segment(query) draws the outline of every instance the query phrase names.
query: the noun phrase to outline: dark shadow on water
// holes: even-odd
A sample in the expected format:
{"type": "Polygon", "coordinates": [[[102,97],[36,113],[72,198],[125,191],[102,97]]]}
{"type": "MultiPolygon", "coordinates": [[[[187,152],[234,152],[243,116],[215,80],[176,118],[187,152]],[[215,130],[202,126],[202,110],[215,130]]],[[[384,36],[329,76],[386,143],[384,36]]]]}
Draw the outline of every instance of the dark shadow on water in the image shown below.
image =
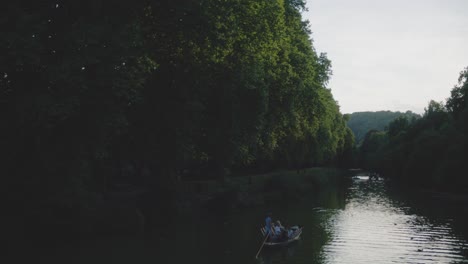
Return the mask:
{"type": "Polygon", "coordinates": [[[295,241],[289,245],[282,247],[269,248],[269,247],[265,248],[262,252],[260,256],[259,263],[266,264],[279,263],[283,263],[281,262],[287,263],[290,259],[294,258],[296,252],[296,248],[301,245],[299,245],[301,241],[295,241]]]}
{"type": "Polygon", "coordinates": [[[374,261],[373,263],[456,263],[468,260],[466,253],[468,249],[466,227],[467,217],[464,205],[440,200],[428,195],[399,189],[381,180],[370,180],[362,178],[344,179],[316,190],[303,200],[289,203],[281,203],[231,210],[201,210],[168,218],[158,215],[158,210],[154,214],[152,227],[141,236],[125,237],[105,237],[55,243],[38,243],[16,253],[20,257],[38,263],[83,263],[90,264],[97,263],[134,264],[151,263],[188,263],[265,264],[276,263],[280,264],[349,263],[360,263],[374,261]],[[260,231],[266,212],[272,210],[273,218],[278,219],[285,225],[303,225],[304,229],[300,240],[285,247],[263,249],[259,258],[255,260],[255,255],[263,241],[260,231]]]}

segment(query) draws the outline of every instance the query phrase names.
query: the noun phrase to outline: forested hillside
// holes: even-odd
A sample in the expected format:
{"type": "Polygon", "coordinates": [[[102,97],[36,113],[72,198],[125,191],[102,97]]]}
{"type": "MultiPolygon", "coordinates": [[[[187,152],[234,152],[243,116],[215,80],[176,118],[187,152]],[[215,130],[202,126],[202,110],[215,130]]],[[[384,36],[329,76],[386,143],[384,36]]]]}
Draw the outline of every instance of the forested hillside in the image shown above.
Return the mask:
{"type": "Polygon", "coordinates": [[[382,132],[376,131],[370,131],[366,136],[360,150],[361,166],[381,172],[388,176],[403,182],[412,186],[438,188],[442,188],[467,192],[468,188],[467,164],[468,156],[468,67],[460,75],[457,85],[452,89],[450,97],[444,102],[431,101],[426,108],[422,118],[413,121],[403,115],[390,123],[387,130],[382,132]]]}
{"type": "Polygon", "coordinates": [[[345,164],[355,140],[327,86],[331,73],[331,63],[324,54],[317,54],[309,37],[310,29],[307,22],[301,20],[301,11],[306,7],[302,0],[190,1],[92,1],[10,1],[1,7],[0,75],[0,158],[2,162],[3,187],[12,209],[33,219],[67,218],[86,208],[92,208],[108,191],[125,186],[142,186],[154,190],[167,189],[182,177],[224,178],[232,172],[253,169],[295,168],[323,164],[345,164]]]}
{"type": "Polygon", "coordinates": [[[415,118],[420,118],[420,115],[414,113],[410,111],[404,113],[400,112],[384,111],[380,111],[372,112],[369,111],[365,112],[355,112],[351,114],[346,114],[350,119],[346,122],[353,132],[355,136],[356,143],[360,144],[364,138],[367,132],[371,130],[383,131],[390,122],[401,116],[404,116],[411,120],[415,118]]]}

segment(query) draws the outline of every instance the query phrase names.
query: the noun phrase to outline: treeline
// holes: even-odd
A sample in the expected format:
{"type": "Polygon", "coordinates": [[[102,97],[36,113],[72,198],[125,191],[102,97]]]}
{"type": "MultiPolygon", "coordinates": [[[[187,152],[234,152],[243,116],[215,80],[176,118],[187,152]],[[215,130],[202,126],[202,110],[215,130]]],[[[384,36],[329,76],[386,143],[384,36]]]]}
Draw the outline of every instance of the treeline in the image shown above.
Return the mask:
{"type": "Polygon", "coordinates": [[[381,111],[372,112],[366,111],[368,112],[356,112],[345,115],[349,117],[347,124],[353,132],[355,136],[356,145],[360,145],[368,131],[373,130],[384,131],[390,122],[403,115],[410,120],[420,118],[420,115],[417,114],[410,111],[403,112],[381,111]]]}
{"type": "Polygon", "coordinates": [[[182,176],[224,177],[232,172],[251,169],[292,168],[324,164],[345,164],[354,143],[353,136],[326,85],[331,74],[331,64],[325,54],[317,54],[309,37],[309,26],[300,16],[306,5],[303,0],[175,1],[87,1],[10,1],[2,5],[0,23],[2,34],[0,41],[0,105],[1,109],[0,156],[2,163],[3,186],[13,206],[25,208],[29,212],[46,208],[56,208],[71,214],[84,203],[92,203],[96,196],[123,184],[151,186],[155,188],[168,186],[182,176]]]}
{"type": "Polygon", "coordinates": [[[468,187],[468,162],[468,104],[468,67],[460,75],[457,85],[452,89],[450,97],[444,102],[430,101],[421,119],[409,119],[403,115],[390,123],[386,131],[368,131],[360,149],[360,158],[361,166],[381,172],[388,176],[406,183],[412,186],[429,187],[465,191],[468,187]]]}

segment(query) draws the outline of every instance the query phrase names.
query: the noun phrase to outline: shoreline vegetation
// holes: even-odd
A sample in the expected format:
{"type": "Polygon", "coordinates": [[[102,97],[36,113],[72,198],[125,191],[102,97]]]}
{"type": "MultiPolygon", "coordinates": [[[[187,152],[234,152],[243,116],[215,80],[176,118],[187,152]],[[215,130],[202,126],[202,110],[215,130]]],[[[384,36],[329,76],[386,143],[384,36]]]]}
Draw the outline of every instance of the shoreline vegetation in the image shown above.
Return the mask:
{"type": "Polygon", "coordinates": [[[468,193],[468,162],[468,99],[468,67],[459,74],[458,84],[451,91],[451,96],[444,102],[438,102],[431,100],[421,117],[402,115],[390,122],[384,131],[371,130],[367,132],[359,149],[358,157],[360,167],[379,172],[387,177],[416,189],[426,188],[461,193],[468,193]]]}
{"type": "Polygon", "coordinates": [[[137,236],[159,231],[151,229],[155,226],[163,225],[174,217],[206,211],[213,213],[225,213],[229,211],[266,206],[274,204],[297,202],[305,199],[310,195],[315,195],[318,189],[334,189],[343,178],[351,176],[353,172],[343,169],[318,167],[299,170],[284,170],[261,174],[240,175],[222,180],[179,181],[165,196],[164,191],[134,188],[113,191],[105,195],[100,202],[91,207],[83,208],[72,217],[65,218],[62,216],[39,219],[31,218],[24,222],[24,227],[18,226],[18,222],[12,225],[19,228],[14,230],[16,239],[40,237],[70,239],[84,238],[96,236],[137,236]],[[24,233],[18,232],[20,228],[24,233]]]}
{"type": "MultiPolygon", "coordinates": [[[[199,197],[198,201],[203,201],[208,207],[214,203],[220,202],[219,208],[227,206],[231,209],[256,206],[277,203],[287,202],[300,200],[315,190],[329,186],[337,182],[337,177],[351,176],[351,172],[347,170],[336,168],[315,167],[298,170],[281,170],[269,173],[259,174],[242,175],[228,178],[224,181],[191,181],[181,182],[177,192],[183,197],[188,193],[188,197],[199,197]]],[[[184,201],[193,199],[189,198],[184,201]]],[[[180,208],[184,208],[183,204],[180,208]]],[[[192,206],[184,206],[189,208],[192,206]]]]}

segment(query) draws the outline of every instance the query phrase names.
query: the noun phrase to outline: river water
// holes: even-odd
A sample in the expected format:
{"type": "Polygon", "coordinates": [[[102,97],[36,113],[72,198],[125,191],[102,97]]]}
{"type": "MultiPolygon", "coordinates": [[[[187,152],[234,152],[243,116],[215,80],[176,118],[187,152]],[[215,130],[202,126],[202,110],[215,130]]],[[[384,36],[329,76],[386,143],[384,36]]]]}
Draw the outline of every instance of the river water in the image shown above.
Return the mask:
{"type": "Polygon", "coordinates": [[[146,238],[111,238],[82,241],[57,245],[53,248],[41,249],[36,260],[41,263],[229,263],[306,263],[310,264],[317,263],[468,263],[468,205],[465,201],[442,199],[426,193],[413,193],[392,188],[382,180],[369,180],[366,175],[353,177],[335,186],[317,191],[302,202],[273,204],[263,207],[238,210],[227,210],[223,213],[201,212],[195,215],[178,217],[165,224],[155,228],[156,232],[146,238]],[[262,223],[266,211],[272,211],[274,219],[281,219],[284,224],[305,226],[300,240],[286,247],[277,249],[263,248],[257,260],[255,256],[262,242],[259,229],[262,223]]]}

